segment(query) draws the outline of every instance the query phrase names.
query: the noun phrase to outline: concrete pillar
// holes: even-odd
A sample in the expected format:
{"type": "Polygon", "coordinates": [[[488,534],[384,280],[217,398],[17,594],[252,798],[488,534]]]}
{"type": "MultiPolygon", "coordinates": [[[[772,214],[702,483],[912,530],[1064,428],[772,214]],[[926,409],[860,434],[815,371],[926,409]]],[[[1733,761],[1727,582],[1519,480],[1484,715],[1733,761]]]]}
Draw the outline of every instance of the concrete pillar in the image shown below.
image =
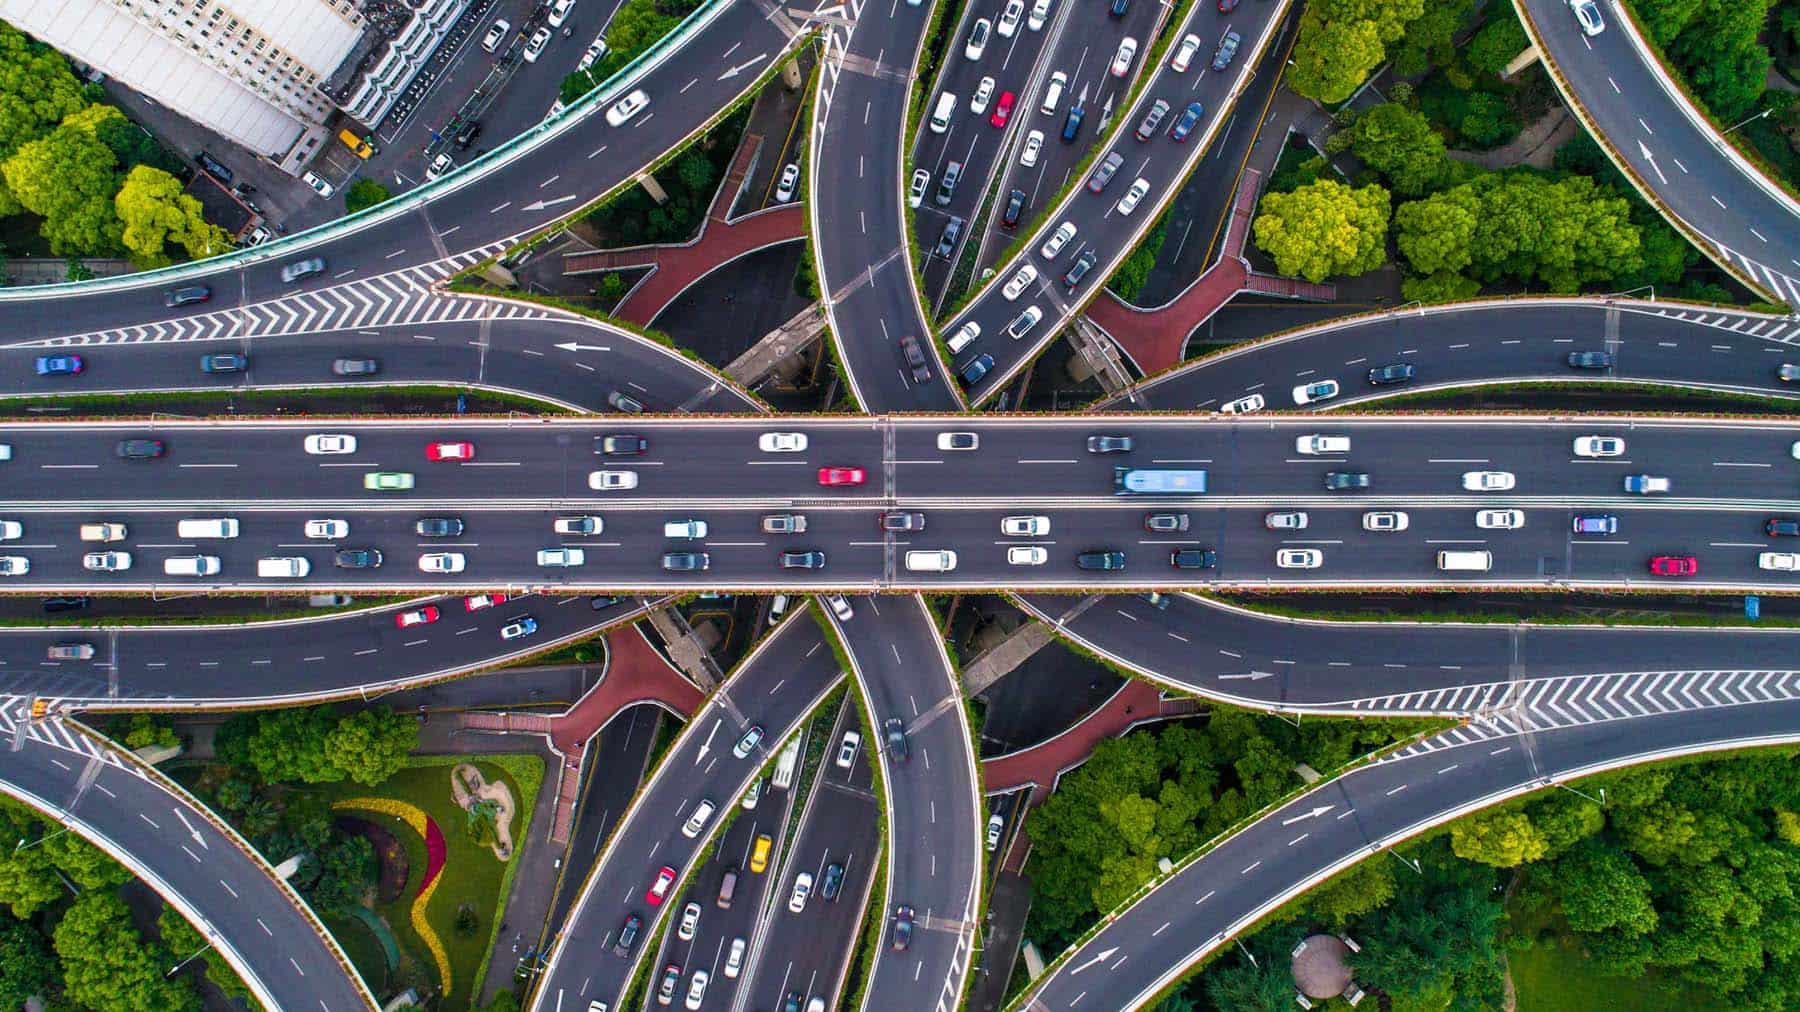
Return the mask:
{"type": "Polygon", "coordinates": [[[783,65],[781,74],[784,85],[791,91],[800,88],[803,81],[797,60],[789,60],[783,65]]]}
{"type": "Polygon", "coordinates": [[[1539,60],[1540,55],[1535,45],[1528,47],[1511,61],[1504,69],[1500,75],[1502,79],[1507,79],[1539,60]]]}
{"type": "Polygon", "coordinates": [[[509,269],[496,262],[482,269],[480,276],[489,282],[498,286],[510,288],[517,285],[516,277],[509,269]]]}
{"type": "Polygon", "coordinates": [[[639,183],[648,195],[659,205],[665,204],[668,200],[668,195],[648,172],[639,177],[639,183]]]}

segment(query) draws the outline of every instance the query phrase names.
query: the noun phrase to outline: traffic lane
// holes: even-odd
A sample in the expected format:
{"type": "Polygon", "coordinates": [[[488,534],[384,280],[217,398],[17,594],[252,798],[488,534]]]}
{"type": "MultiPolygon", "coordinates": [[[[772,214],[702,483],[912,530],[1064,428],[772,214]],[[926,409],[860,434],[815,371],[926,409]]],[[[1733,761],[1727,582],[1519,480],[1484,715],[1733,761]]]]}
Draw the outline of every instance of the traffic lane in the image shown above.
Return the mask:
{"type": "Polygon", "coordinates": [[[4,783],[73,814],[113,849],[126,854],[201,915],[220,938],[220,947],[243,977],[258,982],[260,993],[293,1007],[314,1004],[333,1009],[377,1008],[364,983],[347,971],[348,961],[314,923],[300,912],[302,901],[215,826],[209,816],[101,748],[106,759],[89,768],[90,758],[34,740],[8,755],[4,783]],[[92,768],[94,779],[84,788],[80,782],[84,770],[92,768]],[[263,939],[280,939],[282,944],[262,944],[263,939]]]}
{"type": "Polygon", "coordinates": [[[1101,403],[1116,407],[1128,402],[1153,410],[1209,409],[1258,391],[1275,405],[1285,386],[1300,382],[1305,375],[1337,375],[1355,400],[1403,394],[1425,388],[1525,379],[1587,383],[1639,381],[1708,386],[1793,397],[1793,385],[1777,378],[1778,366],[1800,360],[1800,352],[1769,337],[1786,335],[1792,326],[1776,318],[1678,309],[1659,309],[1547,300],[1537,304],[1490,304],[1443,312],[1394,314],[1336,324],[1198,360],[1101,403]],[[1367,370],[1390,363],[1409,363],[1417,369],[1417,379],[1407,386],[1375,388],[1366,385],[1367,370]],[[1571,369],[1567,357],[1576,351],[1610,351],[1613,367],[1603,370],[1571,369]],[[1608,316],[1616,318],[1617,338],[1608,338],[1608,316]]]}
{"type": "Polygon", "coordinates": [[[783,866],[771,918],[757,947],[755,968],[745,992],[750,995],[749,1008],[780,1009],[784,995],[798,993],[802,1007],[812,997],[822,998],[826,1008],[836,1008],[840,1002],[839,986],[862,923],[863,903],[878,855],[881,813],[873,798],[869,751],[875,744],[865,739],[848,770],[838,766],[835,760],[845,728],[858,726],[855,707],[847,707],[848,719],[836,725],[796,839],[783,866]],[[793,913],[788,904],[796,877],[802,871],[813,877],[812,892],[800,913],[793,913]],[[843,881],[836,900],[824,900],[821,889],[826,866],[836,863],[844,867],[843,881]]]}
{"type": "Polygon", "coordinates": [[[643,937],[653,937],[659,921],[673,902],[650,905],[644,897],[662,865],[673,867],[680,877],[724,813],[718,811],[695,838],[683,836],[680,829],[702,797],[722,806],[739,796],[769,757],[769,747],[783,740],[841,674],[817,624],[804,615],[788,620],[762,640],[679,737],[626,814],[591,874],[552,954],[534,1005],[539,1008],[577,1007],[595,999],[615,1006],[638,961],[648,956],[641,947],[630,957],[591,959],[591,954],[609,951],[628,915],[635,910],[643,915],[643,937]],[[732,748],[748,724],[760,724],[767,731],[763,744],[742,760],[733,757],[732,748]]]}
{"type": "Polygon", "coordinates": [[[568,848],[568,861],[559,878],[547,925],[560,926],[567,918],[583,882],[599,856],[599,850],[630,803],[647,770],[650,749],[663,719],[676,719],[651,703],[627,707],[587,745],[586,760],[591,765],[578,799],[574,828],[568,848]]]}
{"type": "Polygon", "coordinates": [[[242,625],[8,628],[0,631],[0,693],[49,697],[95,706],[151,700],[232,703],[349,695],[374,687],[386,689],[496,665],[562,642],[585,637],[637,617],[644,607],[635,597],[514,595],[510,601],[470,610],[464,597],[420,598],[400,605],[334,616],[242,625]],[[499,629],[518,614],[529,614],[539,622],[536,634],[514,641],[502,640],[499,629]],[[49,659],[50,646],[85,642],[96,649],[91,661],[49,659]],[[402,626],[398,616],[436,608],[437,621],[402,626]],[[296,649],[295,634],[305,635],[305,647],[296,649]]]}
{"type": "Polygon", "coordinates": [[[1791,741],[1800,703],[1786,701],[1765,705],[1677,712],[1634,720],[1602,722],[1536,732],[1529,738],[1488,738],[1361,767],[1304,794],[1226,840],[1113,919],[1040,983],[1036,997],[1047,1008],[1133,1007],[1268,908],[1329,868],[1366,856],[1380,861],[1378,849],[1480,804],[1496,802],[1601,764],[1645,761],[1663,755],[1731,747],[1735,743],[1791,741]]]}
{"type": "Polygon", "coordinates": [[[935,623],[917,595],[895,600],[860,599],[856,604],[870,608],[871,614],[835,623],[853,659],[879,738],[889,809],[889,873],[885,897],[873,896],[872,903],[885,903],[883,937],[877,949],[867,993],[878,1006],[922,1009],[959,998],[968,964],[975,908],[979,894],[981,810],[972,741],[961,706],[960,684],[947,665],[935,623]],[[893,951],[892,914],[902,904],[914,909],[915,931],[907,953],[893,951]],[[908,744],[903,755],[887,746],[887,721],[900,720],[908,744]]]}
{"type": "MultiPolygon", "coordinates": [[[[1010,276],[1025,261],[1059,279],[1082,253],[1092,249],[1098,259],[1084,285],[1100,285],[1135,244],[1133,237],[1152,225],[1163,195],[1180,183],[1188,166],[1197,162],[1214,139],[1234,97],[1261,51],[1278,42],[1285,29],[1286,2],[1238,7],[1229,22],[1242,38],[1237,57],[1226,71],[1198,77],[1194,66],[1184,76],[1170,71],[1166,62],[1152,69],[1152,76],[1131,107],[1112,121],[1115,147],[1138,147],[1123,140],[1164,92],[1200,102],[1204,110],[1187,141],[1178,143],[1168,136],[1168,125],[1136,155],[1120,152],[1150,186],[1143,212],[1127,216],[1110,213],[1130,178],[1097,196],[1082,187],[1073,190],[997,273],[1010,276]],[[1042,257],[1044,242],[1064,223],[1075,226],[1076,236],[1052,257],[1042,257]]],[[[1056,335],[1073,304],[1057,299],[1047,307],[1047,319],[1026,342],[990,342],[984,351],[994,356],[996,367],[966,392],[976,400],[992,395],[1056,335]]],[[[1019,310],[997,294],[998,286],[990,286],[947,326],[950,330],[972,320],[987,333],[997,333],[1019,310]]],[[[1191,32],[1205,14],[1205,6],[1197,3],[1182,24],[1171,29],[1177,39],[1191,32]]],[[[1201,60],[1208,51],[1204,45],[1195,60],[1201,60]]],[[[1180,108],[1171,108],[1170,116],[1180,116],[1180,108]]]]}
{"type": "Polygon", "coordinates": [[[1566,5],[1539,1],[1528,5],[1532,23],[1546,50],[1543,56],[1555,66],[1611,145],[1629,162],[1634,172],[1682,221],[1735,254],[1733,268],[1751,273],[1758,283],[1792,305],[1800,295],[1800,239],[1796,239],[1796,205],[1792,198],[1776,197],[1777,183],[1756,180],[1718,150],[1724,142],[1713,127],[1696,127],[1646,61],[1652,57],[1628,38],[1630,27],[1617,7],[1606,7],[1607,31],[1587,37],[1566,5]],[[1780,277],[1747,267],[1744,258],[1773,269],[1780,277]]]}

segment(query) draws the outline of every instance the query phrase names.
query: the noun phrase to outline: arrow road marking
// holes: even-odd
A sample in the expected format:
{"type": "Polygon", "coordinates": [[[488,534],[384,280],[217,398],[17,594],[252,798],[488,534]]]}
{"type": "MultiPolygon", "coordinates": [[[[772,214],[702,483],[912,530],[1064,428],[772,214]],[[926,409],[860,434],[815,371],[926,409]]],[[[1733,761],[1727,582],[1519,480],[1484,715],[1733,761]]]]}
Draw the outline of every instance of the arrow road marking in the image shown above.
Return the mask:
{"type": "Polygon", "coordinates": [[[611,347],[605,346],[587,345],[571,341],[557,344],[554,346],[559,349],[571,352],[584,351],[609,351],[611,347]]]}
{"type": "Polygon", "coordinates": [[[171,809],[196,843],[200,845],[204,850],[209,848],[201,834],[189,823],[184,814],[179,808],[171,809]]]}
{"type": "Polygon", "coordinates": [[[695,761],[696,766],[705,757],[710,750],[712,742],[717,733],[722,722],[722,719],[717,719],[707,738],[700,748],[695,761]]]}
{"type": "Polygon", "coordinates": [[[1650,165],[1656,173],[1663,184],[1667,184],[1668,180],[1658,165],[1656,164],[1655,157],[1645,143],[1641,140],[1638,141],[1641,155],[1650,165]]]}
{"type": "Polygon", "coordinates": [[[724,71],[716,80],[722,81],[732,78],[766,59],[766,53],[760,53],[756,56],[741,65],[731,67],[724,71]]]}
{"type": "Polygon", "coordinates": [[[1104,950],[1095,955],[1092,959],[1072,968],[1069,972],[1071,976],[1078,974],[1084,970],[1105,961],[1118,951],[1118,947],[1112,947],[1104,950]]]}
{"type": "Polygon", "coordinates": [[[1218,676],[1220,680],[1240,680],[1245,679],[1256,680],[1260,680],[1265,678],[1274,677],[1274,673],[1253,670],[1245,674],[1222,675],[1218,676]]]}
{"type": "Polygon", "coordinates": [[[1309,812],[1287,819],[1282,820],[1282,825],[1289,825],[1312,818],[1316,818],[1334,809],[1335,805],[1327,805],[1313,807],[1309,812]]]}
{"type": "Polygon", "coordinates": [[[520,209],[528,211],[538,211],[577,199],[576,194],[568,194],[563,196],[546,200],[540,199],[524,206],[520,209]]]}

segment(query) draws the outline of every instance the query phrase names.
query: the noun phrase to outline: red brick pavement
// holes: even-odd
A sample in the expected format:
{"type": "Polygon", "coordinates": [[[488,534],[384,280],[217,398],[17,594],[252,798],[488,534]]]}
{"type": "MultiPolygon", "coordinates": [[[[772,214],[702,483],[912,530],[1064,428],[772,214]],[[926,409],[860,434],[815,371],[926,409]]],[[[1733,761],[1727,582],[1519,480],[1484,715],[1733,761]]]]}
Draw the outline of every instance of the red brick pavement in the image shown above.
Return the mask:
{"type": "Polygon", "coordinates": [[[1138,722],[1161,714],[1160,690],[1154,684],[1132,679],[1102,705],[1077,724],[1052,739],[1034,746],[983,761],[983,788],[990,793],[1001,793],[1028,786],[1034,787],[1031,804],[1036,805],[1049,795],[1059,775],[1086,759],[1100,741],[1116,736],[1138,722]]]}
{"type": "Polygon", "coordinates": [[[666,661],[633,625],[606,635],[607,670],[600,682],[564,713],[550,719],[548,730],[552,745],[562,753],[577,757],[587,741],[618,713],[638,703],[656,703],[685,718],[695,712],[704,701],[704,694],[666,661]]]}

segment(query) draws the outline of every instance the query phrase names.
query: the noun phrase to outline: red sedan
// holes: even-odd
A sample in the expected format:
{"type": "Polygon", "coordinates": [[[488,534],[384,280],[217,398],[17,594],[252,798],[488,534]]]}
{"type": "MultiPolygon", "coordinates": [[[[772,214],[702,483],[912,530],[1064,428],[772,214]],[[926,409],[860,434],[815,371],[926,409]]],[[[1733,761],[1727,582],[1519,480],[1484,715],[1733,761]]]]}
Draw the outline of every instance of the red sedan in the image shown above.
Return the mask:
{"type": "Polygon", "coordinates": [[[427,606],[420,608],[395,614],[396,625],[400,628],[408,628],[419,625],[427,625],[437,622],[440,616],[440,610],[435,606],[427,606]]]}
{"type": "Polygon", "coordinates": [[[1011,91],[1004,91],[999,98],[995,109],[990,118],[991,125],[996,128],[1004,128],[1014,107],[1016,100],[1016,94],[1011,91]]]}
{"type": "Polygon", "coordinates": [[[502,594],[484,594],[480,595],[468,596],[464,598],[465,609],[470,612],[482,610],[503,603],[509,599],[508,595],[502,594]]]}
{"type": "Polygon", "coordinates": [[[439,442],[430,444],[426,448],[427,459],[433,461],[466,461],[474,459],[475,449],[471,442],[439,442]]]}
{"type": "Polygon", "coordinates": [[[860,467],[825,467],[819,469],[817,475],[818,481],[821,486],[856,486],[864,484],[866,477],[864,469],[860,467]]]}
{"type": "Polygon", "coordinates": [[[676,877],[676,871],[670,866],[663,866],[659,871],[655,880],[645,895],[646,902],[653,906],[660,905],[674,882],[676,877]]]}
{"type": "Polygon", "coordinates": [[[1664,576],[1695,576],[1698,571],[1697,557],[1691,556],[1663,556],[1653,556],[1649,561],[1649,570],[1653,575],[1664,576]]]}

